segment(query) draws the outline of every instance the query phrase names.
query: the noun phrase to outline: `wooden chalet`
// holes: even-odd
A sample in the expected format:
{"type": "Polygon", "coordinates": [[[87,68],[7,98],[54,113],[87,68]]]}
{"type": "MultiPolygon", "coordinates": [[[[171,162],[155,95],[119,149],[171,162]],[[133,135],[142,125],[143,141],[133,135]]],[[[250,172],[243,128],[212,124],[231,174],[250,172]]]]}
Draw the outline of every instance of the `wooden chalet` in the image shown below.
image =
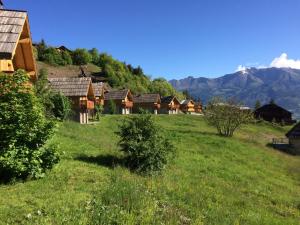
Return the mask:
{"type": "Polygon", "coordinates": [[[203,106],[201,102],[195,102],[194,109],[195,109],[195,113],[202,114],[203,112],[203,106]]]}
{"type": "Polygon", "coordinates": [[[75,119],[82,124],[89,123],[89,113],[94,110],[94,106],[95,96],[94,91],[92,86],[92,82],[91,78],[49,78],[50,85],[52,89],[56,92],[60,92],[66,96],[70,99],[72,103],[72,107],[75,113],[75,119]]]}
{"type": "Polygon", "coordinates": [[[27,12],[23,11],[0,9],[0,72],[12,73],[19,69],[25,70],[33,81],[37,79],[37,75],[35,58],[33,52],[32,42],[27,12]]]}
{"type": "Polygon", "coordinates": [[[183,100],[180,104],[180,109],[183,113],[190,114],[195,113],[195,104],[193,100],[183,100]]]}
{"type": "Polygon", "coordinates": [[[140,109],[142,109],[150,112],[151,113],[158,114],[161,104],[161,99],[159,94],[140,94],[142,95],[137,95],[133,97],[133,112],[135,113],[139,113],[140,109]]]}
{"type": "Polygon", "coordinates": [[[285,109],[275,104],[267,104],[255,110],[254,115],[256,119],[262,119],[266,121],[280,123],[288,124],[290,125],[296,122],[293,120],[292,119],[292,113],[285,109]]]}
{"type": "Polygon", "coordinates": [[[105,90],[104,83],[100,82],[101,83],[93,83],[92,85],[94,90],[95,98],[95,103],[99,105],[104,105],[104,94],[105,90]]]}
{"type": "Polygon", "coordinates": [[[110,109],[110,101],[112,101],[115,103],[117,112],[119,114],[130,114],[132,113],[133,103],[133,97],[130,91],[131,90],[126,89],[124,90],[117,90],[106,92],[104,95],[104,111],[105,113],[109,113],[110,109]]]}
{"type": "Polygon", "coordinates": [[[168,96],[166,97],[161,98],[161,102],[160,113],[163,114],[178,114],[180,106],[180,103],[176,96],[168,96]]]}
{"type": "Polygon", "coordinates": [[[294,150],[296,150],[296,152],[300,154],[300,123],[299,123],[293,127],[286,135],[286,136],[289,140],[289,143],[294,150]]]}

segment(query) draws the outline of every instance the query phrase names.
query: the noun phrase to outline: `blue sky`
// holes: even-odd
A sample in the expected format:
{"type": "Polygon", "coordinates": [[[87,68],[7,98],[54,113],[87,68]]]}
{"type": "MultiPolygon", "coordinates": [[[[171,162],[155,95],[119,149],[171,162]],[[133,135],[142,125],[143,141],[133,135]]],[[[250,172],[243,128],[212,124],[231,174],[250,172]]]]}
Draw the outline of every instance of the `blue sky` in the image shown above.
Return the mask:
{"type": "Polygon", "coordinates": [[[129,63],[142,66],[145,72],[153,77],[163,76],[168,79],[190,76],[197,76],[215,77],[236,71],[238,65],[249,66],[269,66],[273,59],[285,53],[292,59],[300,59],[300,0],[181,0],[87,0],[83,1],[75,0],[4,0],[7,9],[21,9],[29,11],[31,30],[34,41],[44,38],[50,45],[65,45],[70,48],[82,47],[87,48],[97,47],[100,51],[109,53],[119,60],[129,63]]]}

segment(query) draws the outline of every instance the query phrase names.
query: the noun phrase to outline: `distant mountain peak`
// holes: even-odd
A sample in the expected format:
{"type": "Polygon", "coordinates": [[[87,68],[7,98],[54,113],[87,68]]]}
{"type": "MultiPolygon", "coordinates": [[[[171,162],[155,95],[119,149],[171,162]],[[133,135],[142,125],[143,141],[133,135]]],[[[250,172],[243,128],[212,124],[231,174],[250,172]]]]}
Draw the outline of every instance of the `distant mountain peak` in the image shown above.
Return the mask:
{"type": "Polygon", "coordinates": [[[191,77],[179,80],[171,80],[170,83],[178,90],[188,90],[193,97],[200,98],[206,103],[212,96],[221,96],[225,98],[235,98],[241,101],[246,105],[252,108],[258,99],[262,104],[267,103],[272,99],[277,103],[285,108],[289,109],[296,114],[296,117],[300,118],[300,70],[298,69],[271,67],[273,68],[244,68],[243,70],[217,78],[212,79],[201,77],[197,78],[191,77]]]}

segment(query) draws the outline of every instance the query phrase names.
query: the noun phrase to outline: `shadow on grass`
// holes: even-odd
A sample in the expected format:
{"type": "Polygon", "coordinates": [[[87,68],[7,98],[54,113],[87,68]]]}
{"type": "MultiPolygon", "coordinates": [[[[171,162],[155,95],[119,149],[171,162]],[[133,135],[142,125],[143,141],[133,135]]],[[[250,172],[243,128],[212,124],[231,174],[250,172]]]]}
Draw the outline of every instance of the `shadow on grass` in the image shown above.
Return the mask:
{"type": "Polygon", "coordinates": [[[75,157],[75,161],[76,160],[97,165],[102,166],[109,168],[114,168],[118,166],[120,166],[124,167],[125,165],[126,159],[122,158],[107,154],[107,155],[89,156],[85,155],[81,155],[77,157],[75,157]]]}
{"type": "Polygon", "coordinates": [[[299,155],[299,152],[298,152],[289,145],[288,144],[274,145],[272,143],[268,143],[266,146],[270,148],[272,148],[277,151],[278,151],[294,156],[299,155]]]}

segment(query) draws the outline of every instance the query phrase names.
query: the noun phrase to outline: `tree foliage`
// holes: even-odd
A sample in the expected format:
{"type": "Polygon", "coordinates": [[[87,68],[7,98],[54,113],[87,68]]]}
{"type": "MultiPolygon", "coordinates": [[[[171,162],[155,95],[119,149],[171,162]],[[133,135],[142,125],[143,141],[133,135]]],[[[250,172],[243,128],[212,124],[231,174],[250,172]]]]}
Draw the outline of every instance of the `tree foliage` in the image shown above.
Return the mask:
{"type": "Polygon", "coordinates": [[[205,111],[205,115],[207,122],[211,125],[215,127],[220,135],[228,137],[232,137],[235,131],[243,125],[248,123],[252,121],[253,115],[250,110],[242,110],[241,105],[235,102],[230,100],[226,101],[218,98],[215,98],[209,102],[207,106],[205,111]]]}
{"type": "Polygon", "coordinates": [[[259,109],[261,107],[261,103],[258,99],[255,103],[255,110],[259,109]]]}
{"type": "Polygon", "coordinates": [[[147,174],[152,174],[161,171],[166,165],[169,161],[172,154],[175,150],[175,148],[165,136],[161,132],[161,128],[156,125],[153,118],[152,114],[144,114],[136,116],[127,119],[120,127],[119,136],[120,136],[120,140],[119,144],[122,152],[124,152],[127,157],[127,161],[130,168],[140,173],[147,174]]]}
{"type": "Polygon", "coordinates": [[[52,111],[55,118],[56,118],[63,121],[64,120],[68,119],[72,112],[72,108],[70,100],[64,95],[61,93],[53,93],[51,96],[51,101],[53,105],[52,111]]]}
{"type": "Polygon", "coordinates": [[[172,85],[168,83],[168,81],[162,78],[155,79],[152,81],[144,72],[140,66],[135,67],[115,59],[112,56],[105,53],[100,53],[95,47],[89,50],[81,48],[75,50],[70,53],[68,51],[58,50],[49,46],[48,47],[43,39],[41,42],[36,45],[39,60],[46,62],[52,65],[67,65],[71,64],[78,65],[84,65],[91,63],[99,67],[100,67],[101,72],[94,76],[99,75],[106,78],[111,87],[119,89],[123,89],[126,88],[131,90],[133,94],[154,93],[159,93],[164,96],[174,95],[180,99],[184,99],[185,98],[183,94],[175,90],[172,85]]]}
{"type": "Polygon", "coordinates": [[[85,49],[79,48],[72,52],[73,63],[76,65],[85,65],[91,62],[92,61],[92,57],[88,51],[85,49]]]}
{"type": "Polygon", "coordinates": [[[47,169],[51,169],[55,163],[59,160],[56,150],[53,146],[46,146],[47,140],[53,136],[55,123],[46,118],[43,106],[37,97],[31,85],[28,85],[29,80],[27,74],[20,70],[12,75],[4,74],[0,75],[0,157],[0,180],[10,180],[16,178],[25,178],[29,177],[36,178],[42,177],[47,169]]]}

